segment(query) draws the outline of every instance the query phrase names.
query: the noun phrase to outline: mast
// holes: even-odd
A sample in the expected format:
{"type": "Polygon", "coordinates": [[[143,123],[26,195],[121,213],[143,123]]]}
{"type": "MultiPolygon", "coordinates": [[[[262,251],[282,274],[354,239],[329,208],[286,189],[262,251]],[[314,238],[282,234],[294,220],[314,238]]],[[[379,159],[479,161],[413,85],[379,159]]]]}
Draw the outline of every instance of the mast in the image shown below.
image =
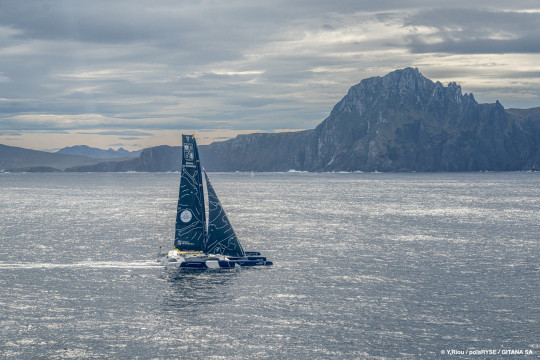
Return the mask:
{"type": "Polygon", "coordinates": [[[203,228],[203,250],[208,239],[208,230],[207,232],[208,226],[206,216],[205,204],[204,195],[204,189],[203,185],[202,172],[198,150],[197,143],[196,145],[195,134],[192,135],[194,145],[194,149],[198,176],[199,191],[199,195],[201,200],[201,208],[203,228]]]}
{"type": "Polygon", "coordinates": [[[182,147],[181,151],[182,161],[180,185],[175,231],[175,239],[174,244],[175,248],[181,251],[203,251],[207,241],[206,220],[204,205],[204,195],[202,183],[202,175],[198,151],[194,135],[182,135],[182,147]]]}

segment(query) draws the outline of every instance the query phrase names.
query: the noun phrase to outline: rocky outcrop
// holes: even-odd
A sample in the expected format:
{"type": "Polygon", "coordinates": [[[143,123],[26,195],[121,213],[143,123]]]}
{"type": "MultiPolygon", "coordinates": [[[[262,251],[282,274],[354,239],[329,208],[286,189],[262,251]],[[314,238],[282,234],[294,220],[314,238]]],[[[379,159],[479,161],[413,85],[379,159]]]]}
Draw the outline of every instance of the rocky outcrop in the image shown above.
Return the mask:
{"type": "Polygon", "coordinates": [[[498,101],[494,104],[478,104],[472,94],[463,94],[459,85],[452,83],[445,87],[439,82],[433,82],[421,75],[418,69],[407,68],[395,71],[385,76],[366,79],[351,88],[346,96],[335,105],[328,118],[313,130],[295,133],[241,135],[232,140],[212,144],[201,152],[206,157],[209,170],[230,171],[240,170],[279,171],[291,169],[313,171],[465,171],[494,170],[498,171],[540,169],[538,157],[540,133],[540,112],[512,110],[507,112],[498,101]]]}

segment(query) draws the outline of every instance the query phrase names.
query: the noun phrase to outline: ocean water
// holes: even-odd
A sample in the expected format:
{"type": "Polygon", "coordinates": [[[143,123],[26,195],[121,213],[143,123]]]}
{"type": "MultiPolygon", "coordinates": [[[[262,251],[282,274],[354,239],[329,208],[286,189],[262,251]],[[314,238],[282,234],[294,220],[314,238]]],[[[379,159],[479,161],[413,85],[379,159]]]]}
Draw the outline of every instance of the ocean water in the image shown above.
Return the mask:
{"type": "Polygon", "coordinates": [[[160,247],[171,249],[180,174],[171,173],[67,174],[0,174],[0,359],[381,359],[534,358],[540,355],[540,173],[340,174],[282,173],[216,173],[209,176],[245,249],[260,251],[275,263],[272,267],[208,271],[168,271],[155,262],[160,247]]]}

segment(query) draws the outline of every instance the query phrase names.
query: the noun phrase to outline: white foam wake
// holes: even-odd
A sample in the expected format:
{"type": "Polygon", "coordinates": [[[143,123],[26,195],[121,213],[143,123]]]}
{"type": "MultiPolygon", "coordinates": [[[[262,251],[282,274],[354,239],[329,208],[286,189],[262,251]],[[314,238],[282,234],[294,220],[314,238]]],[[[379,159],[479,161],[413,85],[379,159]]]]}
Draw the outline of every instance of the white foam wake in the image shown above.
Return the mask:
{"type": "Polygon", "coordinates": [[[35,262],[15,263],[4,263],[0,262],[0,269],[36,269],[43,268],[47,269],[62,268],[107,268],[130,269],[153,268],[159,265],[159,263],[152,261],[135,261],[131,262],[111,261],[89,261],[84,261],[73,263],[39,263],[35,262]]]}

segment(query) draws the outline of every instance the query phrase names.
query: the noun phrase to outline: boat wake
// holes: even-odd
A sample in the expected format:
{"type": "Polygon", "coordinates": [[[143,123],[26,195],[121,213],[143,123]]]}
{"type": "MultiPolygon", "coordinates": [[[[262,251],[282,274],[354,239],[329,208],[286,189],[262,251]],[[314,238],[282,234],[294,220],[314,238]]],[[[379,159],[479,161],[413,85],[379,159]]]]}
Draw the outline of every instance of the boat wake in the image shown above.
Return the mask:
{"type": "Polygon", "coordinates": [[[0,270],[5,269],[46,269],[69,268],[106,268],[129,269],[135,269],[154,268],[159,266],[158,262],[150,261],[135,261],[131,262],[109,261],[83,261],[75,263],[38,263],[34,262],[18,263],[4,263],[0,262],[0,270]]]}

